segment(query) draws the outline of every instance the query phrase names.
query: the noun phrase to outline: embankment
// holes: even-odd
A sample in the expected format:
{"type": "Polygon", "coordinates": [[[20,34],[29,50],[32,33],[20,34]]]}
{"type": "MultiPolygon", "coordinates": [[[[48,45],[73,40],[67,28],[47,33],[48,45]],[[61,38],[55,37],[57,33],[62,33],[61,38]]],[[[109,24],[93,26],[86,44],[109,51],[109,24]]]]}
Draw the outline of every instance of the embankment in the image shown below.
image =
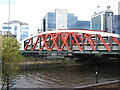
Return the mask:
{"type": "Polygon", "coordinates": [[[76,60],[72,60],[58,59],[46,59],[35,57],[34,58],[32,57],[28,58],[24,58],[26,59],[20,64],[20,68],[23,69],[35,69],[39,68],[52,67],[68,66],[72,66],[81,65],[80,63],[75,61],[76,60]]]}

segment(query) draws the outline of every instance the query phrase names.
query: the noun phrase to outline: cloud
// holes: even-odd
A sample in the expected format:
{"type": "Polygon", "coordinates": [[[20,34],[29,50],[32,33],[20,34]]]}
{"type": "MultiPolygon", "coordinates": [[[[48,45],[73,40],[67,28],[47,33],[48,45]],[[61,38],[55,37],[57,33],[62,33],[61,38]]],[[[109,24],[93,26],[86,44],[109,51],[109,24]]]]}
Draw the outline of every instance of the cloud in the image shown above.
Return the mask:
{"type": "MultiPolygon", "coordinates": [[[[0,0],[0,4],[6,5],[9,4],[9,0],[0,0]]],[[[16,4],[16,0],[10,0],[10,4],[16,4]]]]}

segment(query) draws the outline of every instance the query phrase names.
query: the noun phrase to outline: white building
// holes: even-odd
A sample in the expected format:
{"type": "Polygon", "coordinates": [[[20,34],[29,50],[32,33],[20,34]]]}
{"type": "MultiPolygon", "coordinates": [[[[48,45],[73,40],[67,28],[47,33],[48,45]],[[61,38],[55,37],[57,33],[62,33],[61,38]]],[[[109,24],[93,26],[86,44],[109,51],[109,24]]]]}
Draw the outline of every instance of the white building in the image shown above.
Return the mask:
{"type": "Polygon", "coordinates": [[[67,10],[65,9],[57,9],[55,10],[56,14],[56,30],[63,29],[67,29],[67,10]]]}
{"type": "Polygon", "coordinates": [[[120,0],[118,3],[118,15],[120,15],[120,0]]]}
{"type": "Polygon", "coordinates": [[[14,21],[10,21],[10,22],[3,23],[2,30],[2,35],[4,35],[8,33],[8,32],[14,35],[16,35],[17,42],[18,41],[19,41],[23,39],[28,37],[29,27],[27,23],[15,20],[14,21]]]}

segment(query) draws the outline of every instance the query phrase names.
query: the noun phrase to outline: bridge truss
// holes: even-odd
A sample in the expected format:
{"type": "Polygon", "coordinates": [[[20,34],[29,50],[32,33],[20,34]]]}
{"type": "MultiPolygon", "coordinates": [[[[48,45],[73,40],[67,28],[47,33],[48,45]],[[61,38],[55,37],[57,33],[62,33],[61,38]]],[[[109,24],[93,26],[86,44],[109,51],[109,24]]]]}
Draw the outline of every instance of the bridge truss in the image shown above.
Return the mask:
{"type": "Polygon", "coordinates": [[[118,34],[113,34],[106,32],[90,30],[71,30],[61,29],[63,30],[52,31],[42,32],[37,35],[29,37],[28,38],[21,41],[20,43],[22,47],[21,49],[25,51],[96,51],[105,51],[109,52],[113,51],[117,51],[119,50],[120,42],[119,40],[120,38],[118,34]]]}

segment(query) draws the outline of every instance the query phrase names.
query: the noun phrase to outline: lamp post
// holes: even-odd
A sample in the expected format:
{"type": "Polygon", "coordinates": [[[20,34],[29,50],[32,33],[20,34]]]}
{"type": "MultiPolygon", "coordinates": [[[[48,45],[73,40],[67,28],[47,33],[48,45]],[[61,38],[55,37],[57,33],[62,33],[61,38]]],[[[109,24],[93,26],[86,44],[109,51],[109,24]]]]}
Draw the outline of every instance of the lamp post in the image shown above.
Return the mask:
{"type": "Polygon", "coordinates": [[[96,83],[98,83],[98,67],[96,65],[96,69],[95,67],[96,71],[95,73],[96,75],[96,83]]]}
{"type": "Polygon", "coordinates": [[[2,35],[0,35],[0,90],[2,87],[2,35]]]}
{"type": "Polygon", "coordinates": [[[10,25],[10,0],[9,0],[8,7],[8,30],[7,35],[9,38],[9,31],[10,27],[9,29],[10,25]]]}

